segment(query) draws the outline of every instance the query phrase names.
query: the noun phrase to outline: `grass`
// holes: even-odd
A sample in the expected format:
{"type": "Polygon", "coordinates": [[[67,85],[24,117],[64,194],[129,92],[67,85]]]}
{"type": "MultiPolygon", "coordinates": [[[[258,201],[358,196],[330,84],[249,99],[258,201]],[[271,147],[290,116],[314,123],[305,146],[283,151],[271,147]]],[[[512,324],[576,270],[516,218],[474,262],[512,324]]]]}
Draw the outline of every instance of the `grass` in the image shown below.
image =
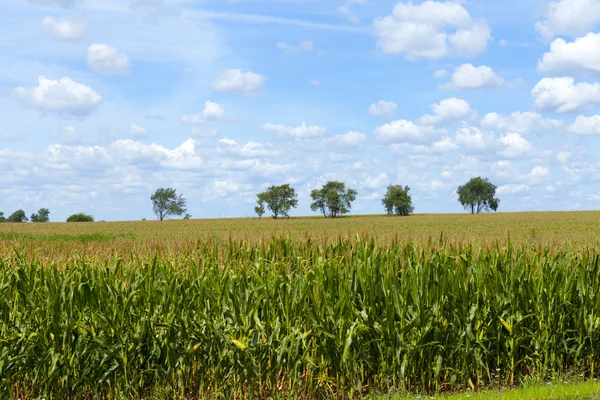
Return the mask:
{"type": "Polygon", "coordinates": [[[433,399],[446,400],[596,400],[600,399],[600,383],[597,381],[589,381],[587,382],[561,383],[551,384],[534,384],[511,390],[486,390],[478,392],[469,392],[432,397],[426,396],[391,396],[379,397],[375,396],[372,398],[380,400],[386,399],[401,400],[433,399]]]}
{"type": "MultiPolygon", "coordinates": [[[[459,392],[464,396],[500,396],[502,392],[481,392],[487,388],[518,386],[531,381],[562,381],[574,378],[596,379],[600,357],[600,262],[598,237],[600,212],[574,213],[528,213],[477,215],[428,215],[403,218],[365,216],[339,219],[248,219],[59,224],[0,224],[0,396],[4,398],[80,398],[91,397],[114,398],[294,397],[303,398],[356,397],[398,392],[436,394],[459,392]]],[[[594,387],[595,382],[557,387],[567,396],[594,387]]],[[[543,396],[547,386],[525,387],[543,396]]]]}

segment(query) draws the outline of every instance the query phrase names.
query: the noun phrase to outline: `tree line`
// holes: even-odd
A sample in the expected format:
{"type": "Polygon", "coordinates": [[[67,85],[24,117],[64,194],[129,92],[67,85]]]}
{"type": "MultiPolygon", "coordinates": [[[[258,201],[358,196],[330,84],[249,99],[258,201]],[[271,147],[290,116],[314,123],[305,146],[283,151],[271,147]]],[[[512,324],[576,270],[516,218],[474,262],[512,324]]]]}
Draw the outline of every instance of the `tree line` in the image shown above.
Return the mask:
{"type": "MultiPolygon", "coordinates": [[[[350,213],[352,203],[356,200],[358,193],[355,189],[348,188],[344,182],[336,181],[329,181],[320,188],[312,190],[310,195],[312,200],[310,207],[313,212],[320,212],[325,218],[334,218],[350,213]]],[[[465,209],[473,214],[484,212],[497,211],[500,201],[495,195],[497,187],[486,178],[477,177],[469,180],[466,184],[459,186],[457,190],[458,200],[465,209]]],[[[271,213],[272,218],[289,217],[289,212],[298,206],[298,195],[295,189],[288,184],[269,186],[265,191],[257,194],[257,201],[254,211],[260,219],[266,213],[268,209],[271,213]]],[[[187,212],[185,199],[172,188],[161,188],[151,195],[154,213],[161,221],[170,216],[180,216],[185,214],[184,218],[188,219],[192,216],[187,212]]],[[[389,185],[381,201],[383,207],[388,215],[407,216],[413,213],[414,209],[409,186],[395,185],[389,185]]]]}
{"type": "MultiPolygon", "coordinates": [[[[29,219],[24,210],[20,209],[16,211],[6,218],[3,212],[0,211],[0,223],[22,223],[30,221],[34,223],[44,223],[49,221],[50,210],[46,208],[40,208],[37,213],[33,213],[29,219]]],[[[90,215],[83,213],[77,213],[79,214],[74,214],[68,217],[66,221],[69,222],[94,222],[94,217],[90,215]]]]}

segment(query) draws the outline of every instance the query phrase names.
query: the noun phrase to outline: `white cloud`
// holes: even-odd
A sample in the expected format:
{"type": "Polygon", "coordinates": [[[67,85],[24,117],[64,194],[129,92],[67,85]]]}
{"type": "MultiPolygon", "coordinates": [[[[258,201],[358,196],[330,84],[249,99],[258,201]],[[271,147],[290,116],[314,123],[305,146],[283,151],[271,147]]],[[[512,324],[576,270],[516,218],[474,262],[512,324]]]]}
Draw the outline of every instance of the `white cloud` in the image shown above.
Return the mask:
{"type": "Polygon", "coordinates": [[[503,78],[498,76],[492,69],[491,67],[483,65],[476,67],[469,63],[467,64],[463,64],[456,68],[452,76],[452,81],[440,87],[444,89],[452,89],[456,90],[463,89],[489,89],[502,87],[505,83],[503,78]]]}
{"type": "Polygon", "coordinates": [[[572,153],[571,152],[561,151],[556,154],[556,159],[559,163],[564,164],[568,162],[571,157],[572,153]]]}
{"type": "Polygon", "coordinates": [[[249,142],[243,145],[233,140],[226,138],[224,138],[218,141],[219,147],[218,146],[219,151],[227,153],[246,158],[267,157],[273,157],[282,154],[282,151],[270,148],[256,142],[249,142]]]}
{"type": "Polygon", "coordinates": [[[382,142],[389,143],[408,142],[421,141],[431,134],[436,132],[433,128],[426,126],[420,126],[411,121],[405,120],[396,120],[384,125],[377,127],[374,131],[378,140],[382,142]]]}
{"type": "Polygon", "coordinates": [[[202,125],[205,121],[210,120],[221,120],[225,119],[225,107],[215,102],[207,101],[206,100],[202,114],[197,114],[183,115],[181,118],[181,122],[185,124],[192,125],[202,125]]]}
{"type": "Polygon", "coordinates": [[[504,146],[503,150],[498,153],[504,157],[511,158],[515,158],[519,157],[524,156],[530,153],[533,147],[531,143],[525,139],[518,133],[509,133],[501,136],[499,140],[504,146]]]}
{"type": "Polygon", "coordinates": [[[38,86],[30,89],[19,87],[13,91],[13,96],[18,100],[26,104],[43,112],[54,112],[60,114],[69,114],[75,116],[87,116],[101,104],[103,98],[89,86],[75,82],[68,77],[64,77],[57,80],[48,79],[42,76],[38,77],[38,86]]]}
{"type": "Polygon", "coordinates": [[[192,125],[200,125],[204,123],[204,119],[203,115],[199,114],[192,114],[190,115],[183,115],[181,118],[181,122],[185,124],[192,125]]]}
{"type": "Polygon", "coordinates": [[[366,142],[367,138],[365,134],[358,132],[352,131],[347,132],[347,133],[334,136],[332,140],[332,144],[336,146],[355,147],[361,146],[366,142]]]}
{"type": "Polygon", "coordinates": [[[77,130],[73,127],[69,126],[63,128],[61,138],[64,144],[77,144],[81,143],[81,139],[79,134],[77,130]]]}
{"type": "Polygon", "coordinates": [[[445,69],[439,69],[435,71],[434,70],[433,76],[434,78],[439,79],[448,76],[449,72],[445,69]]]}
{"type": "Polygon", "coordinates": [[[508,45],[508,41],[506,39],[502,39],[499,41],[499,45],[502,47],[506,47],[508,45]]]}
{"type": "Polygon", "coordinates": [[[558,0],[550,3],[546,11],[545,19],[541,21],[537,21],[535,25],[536,30],[541,37],[547,41],[558,35],[565,35],[573,37],[580,36],[592,30],[600,20],[600,1],[596,0],[558,0]]]}
{"type": "Polygon", "coordinates": [[[222,73],[220,77],[213,83],[213,86],[216,90],[228,92],[229,91],[250,93],[255,92],[259,92],[262,88],[266,79],[264,76],[251,72],[243,72],[239,69],[229,69],[222,73]]]}
{"type": "Polygon", "coordinates": [[[582,116],[584,115],[579,115],[573,123],[568,128],[569,132],[576,134],[583,135],[600,135],[600,115],[596,115],[588,117],[582,116]]]}
{"type": "Polygon", "coordinates": [[[530,190],[529,186],[522,184],[506,184],[508,185],[503,185],[498,187],[497,190],[497,194],[500,195],[512,195],[521,194],[529,191],[530,190]]]}
{"type": "Polygon", "coordinates": [[[600,83],[583,83],[574,84],[574,78],[570,77],[560,77],[556,78],[545,78],[541,79],[531,92],[535,99],[535,104],[536,108],[542,111],[561,113],[578,112],[583,111],[594,104],[600,103],[600,83]]]}
{"type": "Polygon", "coordinates": [[[474,20],[463,6],[457,3],[448,2],[426,1],[421,4],[415,5],[411,2],[405,3],[400,2],[394,8],[392,15],[374,20],[374,27],[379,38],[378,45],[385,53],[400,54],[405,55],[408,60],[415,60],[420,58],[435,59],[451,56],[463,56],[472,57],[484,51],[491,37],[491,30],[484,19],[474,20]]]}
{"type": "Polygon", "coordinates": [[[371,189],[376,189],[381,188],[386,186],[391,182],[386,172],[382,172],[375,176],[370,176],[367,174],[362,174],[361,186],[371,189]]]}
{"type": "Polygon", "coordinates": [[[322,85],[322,82],[321,81],[316,79],[312,79],[310,82],[312,86],[317,86],[317,87],[322,85]]]}
{"type": "Polygon", "coordinates": [[[549,169],[545,167],[535,166],[531,172],[523,177],[529,184],[534,185],[540,184],[546,182],[551,176],[549,169]]]}
{"type": "Polygon", "coordinates": [[[129,73],[131,65],[129,58],[125,54],[120,52],[115,48],[105,44],[93,44],[88,47],[87,54],[87,61],[90,68],[96,72],[104,74],[115,74],[120,75],[129,73]]]}
{"type": "Polygon", "coordinates": [[[192,127],[191,135],[195,137],[202,138],[208,138],[217,136],[217,130],[213,128],[209,129],[203,129],[197,127],[193,128],[192,127]]]}
{"type": "Polygon", "coordinates": [[[205,101],[205,106],[203,112],[203,117],[208,120],[219,120],[224,118],[225,114],[225,110],[223,106],[217,103],[209,101],[205,101]]]}
{"type": "Polygon", "coordinates": [[[353,5],[361,5],[361,6],[366,4],[366,0],[346,0],[345,4],[338,7],[338,13],[350,21],[355,23],[359,23],[359,20],[352,10],[353,5]]]}
{"type": "Polygon", "coordinates": [[[69,19],[63,19],[57,20],[52,17],[47,17],[42,20],[42,26],[45,32],[56,39],[63,40],[76,40],[85,36],[87,29],[87,24],[81,21],[69,19]]]}
{"type": "Polygon", "coordinates": [[[424,115],[419,119],[419,123],[426,125],[431,125],[442,124],[450,121],[454,121],[473,116],[473,111],[470,106],[469,103],[464,100],[453,97],[440,101],[440,103],[433,104],[430,106],[436,115],[424,115]]]}
{"type": "Polygon", "coordinates": [[[430,145],[415,145],[407,143],[396,143],[391,145],[391,149],[396,152],[402,154],[434,154],[445,153],[457,149],[459,146],[455,143],[449,137],[445,137],[440,140],[434,142],[430,145]]]}
{"type": "Polygon", "coordinates": [[[455,138],[456,142],[464,147],[469,150],[479,152],[485,150],[493,145],[494,140],[494,136],[491,134],[484,134],[480,129],[465,125],[458,130],[455,138]]]}
{"type": "Polygon", "coordinates": [[[509,115],[502,115],[494,112],[486,114],[481,121],[482,127],[499,131],[517,132],[521,134],[536,133],[543,133],[554,132],[563,126],[563,122],[555,119],[544,118],[538,113],[528,111],[526,112],[514,112],[509,115]]]}
{"type": "Polygon", "coordinates": [[[277,134],[299,138],[315,138],[321,136],[327,132],[327,128],[309,124],[302,122],[300,126],[295,127],[291,126],[277,125],[270,123],[266,123],[262,125],[262,129],[267,132],[277,133],[277,134]]]}
{"type": "Polygon", "coordinates": [[[7,132],[2,135],[2,140],[6,142],[13,142],[19,140],[19,136],[16,133],[12,132],[7,132]]]}
{"type": "Polygon", "coordinates": [[[130,132],[132,136],[140,138],[138,137],[141,137],[146,136],[147,132],[147,130],[143,127],[139,125],[135,124],[131,124],[130,127],[130,132]]]}
{"type": "Polygon", "coordinates": [[[538,63],[538,71],[561,75],[587,75],[600,76],[600,52],[597,51],[600,47],[600,33],[588,33],[586,36],[578,38],[575,41],[567,43],[564,39],[560,38],[553,41],[551,45],[550,52],[544,54],[543,58],[538,63]]]}
{"type": "Polygon", "coordinates": [[[397,105],[393,102],[390,102],[381,100],[376,103],[370,105],[369,110],[369,114],[374,116],[377,115],[391,115],[397,109],[397,105]]]}
{"type": "Polygon", "coordinates": [[[315,47],[313,42],[308,40],[299,42],[297,45],[292,45],[285,42],[278,42],[276,46],[278,49],[287,54],[297,52],[310,52],[315,51],[315,47]]]}

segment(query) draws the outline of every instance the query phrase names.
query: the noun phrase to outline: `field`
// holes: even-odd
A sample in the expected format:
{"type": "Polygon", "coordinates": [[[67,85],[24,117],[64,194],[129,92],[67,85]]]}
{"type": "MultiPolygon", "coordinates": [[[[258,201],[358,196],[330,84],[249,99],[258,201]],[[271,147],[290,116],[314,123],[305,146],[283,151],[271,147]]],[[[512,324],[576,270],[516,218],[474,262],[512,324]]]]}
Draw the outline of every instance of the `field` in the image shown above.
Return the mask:
{"type": "Polygon", "coordinates": [[[368,216],[335,219],[303,218],[282,220],[254,219],[25,224],[0,224],[0,397],[5,398],[190,398],[318,398],[447,393],[510,387],[533,382],[555,382],[597,378],[600,358],[600,241],[600,212],[530,213],[475,215],[421,215],[404,218],[368,216]]]}

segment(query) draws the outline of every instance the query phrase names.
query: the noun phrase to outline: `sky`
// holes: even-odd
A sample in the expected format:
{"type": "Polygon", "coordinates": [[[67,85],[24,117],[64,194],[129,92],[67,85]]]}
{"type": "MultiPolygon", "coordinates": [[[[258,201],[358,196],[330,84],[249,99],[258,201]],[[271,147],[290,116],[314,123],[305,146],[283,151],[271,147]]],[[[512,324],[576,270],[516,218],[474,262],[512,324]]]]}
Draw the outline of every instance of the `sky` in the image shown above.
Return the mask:
{"type": "Polygon", "coordinates": [[[64,221],[71,213],[86,212],[101,220],[134,220],[154,218],[150,196],[159,187],[173,187],[186,198],[192,218],[252,216],[257,194],[272,185],[291,184],[299,194],[299,206],[290,215],[312,215],[310,191],[330,180],[340,180],[359,192],[352,214],[384,213],[381,200],[389,184],[409,185],[416,213],[464,212],[455,194],[458,186],[479,175],[496,185],[502,211],[582,210],[600,208],[600,0],[407,1],[365,0],[0,0],[0,210],[7,215],[20,208],[30,214],[43,207],[51,210],[51,221],[64,221]]]}

